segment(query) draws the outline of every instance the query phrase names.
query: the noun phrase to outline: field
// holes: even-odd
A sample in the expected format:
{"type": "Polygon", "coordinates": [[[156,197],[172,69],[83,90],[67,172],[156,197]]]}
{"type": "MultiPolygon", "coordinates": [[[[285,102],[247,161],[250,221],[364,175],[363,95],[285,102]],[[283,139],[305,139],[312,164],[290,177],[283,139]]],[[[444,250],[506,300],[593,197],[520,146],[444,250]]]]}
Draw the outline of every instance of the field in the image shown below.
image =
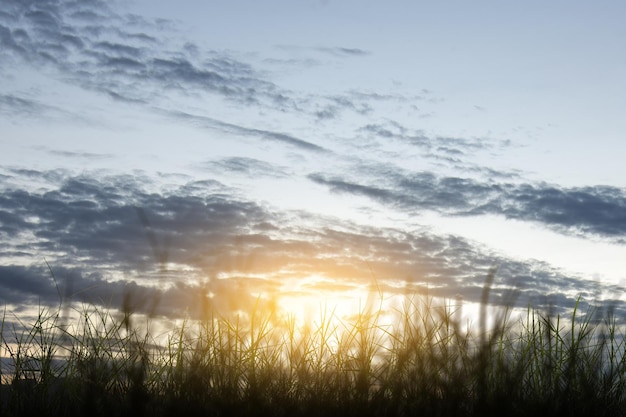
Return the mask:
{"type": "Polygon", "coordinates": [[[293,318],[257,305],[241,316],[225,317],[207,311],[205,319],[181,321],[176,327],[155,335],[146,320],[126,306],[117,312],[92,306],[72,307],[40,308],[37,320],[14,327],[6,313],[1,323],[2,389],[0,399],[1,416],[124,416],[197,416],[510,416],[547,415],[560,416],[618,416],[626,414],[626,360],[623,328],[609,308],[575,309],[566,317],[553,316],[548,312],[529,308],[519,317],[512,319],[507,308],[489,317],[487,307],[492,271],[483,290],[483,304],[476,324],[467,327],[451,304],[420,296],[407,295],[391,322],[382,320],[383,310],[369,306],[348,320],[336,321],[332,309],[323,310],[314,322],[302,325],[293,318]]]}

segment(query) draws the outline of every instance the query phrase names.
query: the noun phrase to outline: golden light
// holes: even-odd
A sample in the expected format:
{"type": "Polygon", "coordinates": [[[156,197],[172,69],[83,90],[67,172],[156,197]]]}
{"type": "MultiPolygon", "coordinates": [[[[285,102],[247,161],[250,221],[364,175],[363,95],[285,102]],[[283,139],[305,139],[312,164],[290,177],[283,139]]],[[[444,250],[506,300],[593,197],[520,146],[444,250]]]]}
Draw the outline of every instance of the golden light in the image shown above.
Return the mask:
{"type": "Polygon", "coordinates": [[[372,290],[369,285],[359,284],[342,283],[317,274],[313,274],[305,278],[289,280],[282,285],[276,297],[277,306],[281,314],[290,316],[300,325],[312,325],[323,316],[329,318],[334,324],[351,319],[365,311],[373,301],[372,290]]]}

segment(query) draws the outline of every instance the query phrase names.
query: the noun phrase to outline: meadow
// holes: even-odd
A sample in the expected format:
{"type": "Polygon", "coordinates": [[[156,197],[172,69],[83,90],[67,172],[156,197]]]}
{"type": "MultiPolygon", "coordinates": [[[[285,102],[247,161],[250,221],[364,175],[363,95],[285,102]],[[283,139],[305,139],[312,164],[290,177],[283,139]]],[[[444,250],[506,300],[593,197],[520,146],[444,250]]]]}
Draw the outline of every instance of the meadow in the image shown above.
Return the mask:
{"type": "Polygon", "coordinates": [[[546,415],[557,416],[618,416],[626,414],[626,348],[623,327],[609,308],[573,309],[567,318],[531,308],[513,319],[505,306],[494,316],[487,307],[494,270],[487,277],[478,321],[468,327],[452,304],[422,296],[407,295],[394,313],[394,321],[382,320],[383,310],[369,306],[347,320],[335,321],[333,309],[323,309],[314,321],[303,325],[290,316],[254,304],[245,315],[225,317],[208,311],[202,320],[185,320],[166,332],[155,335],[142,317],[125,304],[118,311],[84,305],[67,312],[69,306],[41,307],[34,322],[15,327],[6,313],[0,322],[2,362],[0,416],[174,416],[511,416],[546,415]]]}

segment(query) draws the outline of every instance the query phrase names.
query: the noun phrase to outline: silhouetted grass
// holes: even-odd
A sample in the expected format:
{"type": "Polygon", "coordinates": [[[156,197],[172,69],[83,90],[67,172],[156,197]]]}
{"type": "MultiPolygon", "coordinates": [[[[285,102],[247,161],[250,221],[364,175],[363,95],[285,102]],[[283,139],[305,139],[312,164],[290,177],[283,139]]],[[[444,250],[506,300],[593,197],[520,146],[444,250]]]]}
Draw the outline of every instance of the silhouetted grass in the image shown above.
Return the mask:
{"type": "MultiPolygon", "coordinates": [[[[0,415],[111,416],[121,415],[144,416],[196,415],[211,416],[525,416],[532,415],[579,416],[625,416],[626,368],[624,333],[611,311],[579,311],[578,304],[567,319],[530,308],[522,319],[510,322],[505,311],[487,329],[486,308],[482,309],[478,329],[468,329],[450,306],[425,297],[407,296],[392,325],[381,323],[382,310],[367,308],[352,319],[337,323],[331,311],[323,311],[314,325],[298,325],[293,317],[279,317],[276,312],[251,306],[248,320],[210,315],[198,323],[189,319],[157,341],[155,336],[133,324],[134,313],[126,302],[121,316],[89,305],[77,313],[80,318],[66,323],[61,316],[62,309],[41,308],[34,324],[22,323],[26,331],[8,327],[6,317],[1,321],[2,353],[10,358],[10,366],[3,367],[0,415]]],[[[490,271],[481,300],[486,306],[494,271],[490,271]]]]}

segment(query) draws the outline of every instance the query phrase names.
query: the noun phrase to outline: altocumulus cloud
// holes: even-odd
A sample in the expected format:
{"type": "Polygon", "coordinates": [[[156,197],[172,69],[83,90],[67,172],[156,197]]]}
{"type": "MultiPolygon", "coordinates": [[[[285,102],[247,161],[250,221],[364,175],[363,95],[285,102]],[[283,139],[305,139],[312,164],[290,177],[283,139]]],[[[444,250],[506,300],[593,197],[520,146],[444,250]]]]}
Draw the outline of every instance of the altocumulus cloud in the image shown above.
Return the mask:
{"type": "MultiPolygon", "coordinates": [[[[44,0],[32,1],[6,0],[3,4],[3,11],[0,15],[0,55],[6,61],[56,69],[63,80],[128,103],[153,104],[159,99],[166,100],[166,94],[177,91],[188,94],[206,94],[220,97],[245,105],[251,105],[284,111],[307,113],[315,117],[319,112],[319,104],[310,102],[312,97],[281,88],[249,64],[233,57],[229,53],[215,50],[203,50],[192,42],[187,42],[182,45],[171,45],[162,39],[168,21],[149,21],[138,16],[119,14],[109,7],[107,2],[95,0],[85,2],[44,0]]],[[[368,53],[358,48],[334,47],[321,47],[314,49],[335,56],[358,57],[368,53]]],[[[341,107],[359,112],[367,111],[367,104],[355,104],[346,98],[340,100],[336,97],[329,99],[334,103],[333,108],[341,107]]]]}
{"type": "MultiPolygon", "coordinates": [[[[381,94],[364,91],[350,91],[343,94],[318,95],[282,88],[274,81],[271,74],[233,56],[230,52],[204,49],[189,40],[175,45],[166,34],[175,25],[165,20],[150,21],[139,16],[118,13],[106,1],[94,0],[82,2],[65,0],[57,1],[52,0],[30,1],[6,0],[0,15],[0,57],[7,63],[55,70],[57,79],[102,94],[125,103],[162,108],[171,106],[171,94],[217,97],[240,105],[302,115],[310,120],[333,119],[347,111],[362,115],[370,114],[377,101],[417,101],[423,97],[406,97],[396,94],[381,94]]],[[[340,46],[305,48],[306,51],[342,59],[358,59],[370,53],[360,48],[340,46]]],[[[287,52],[299,47],[281,47],[287,52]]],[[[14,96],[13,101],[25,98],[14,96]]],[[[24,106],[34,103],[16,103],[24,106]]]]}
{"type": "Polygon", "coordinates": [[[3,12],[0,16],[0,44],[4,58],[39,65],[46,65],[59,71],[62,76],[92,90],[100,91],[121,99],[138,102],[155,99],[165,84],[170,89],[216,94],[243,103],[268,103],[287,102],[274,84],[262,78],[246,64],[223,54],[214,51],[201,61],[195,60],[193,51],[199,49],[190,43],[183,50],[183,54],[171,52],[161,48],[157,37],[144,32],[158,31],[159,25],[134,16],[119,15],[110,9],[106,2],[96,0],[86,2],[64,1],[22,1],[8,0],[3,3],[3,12]]]}

